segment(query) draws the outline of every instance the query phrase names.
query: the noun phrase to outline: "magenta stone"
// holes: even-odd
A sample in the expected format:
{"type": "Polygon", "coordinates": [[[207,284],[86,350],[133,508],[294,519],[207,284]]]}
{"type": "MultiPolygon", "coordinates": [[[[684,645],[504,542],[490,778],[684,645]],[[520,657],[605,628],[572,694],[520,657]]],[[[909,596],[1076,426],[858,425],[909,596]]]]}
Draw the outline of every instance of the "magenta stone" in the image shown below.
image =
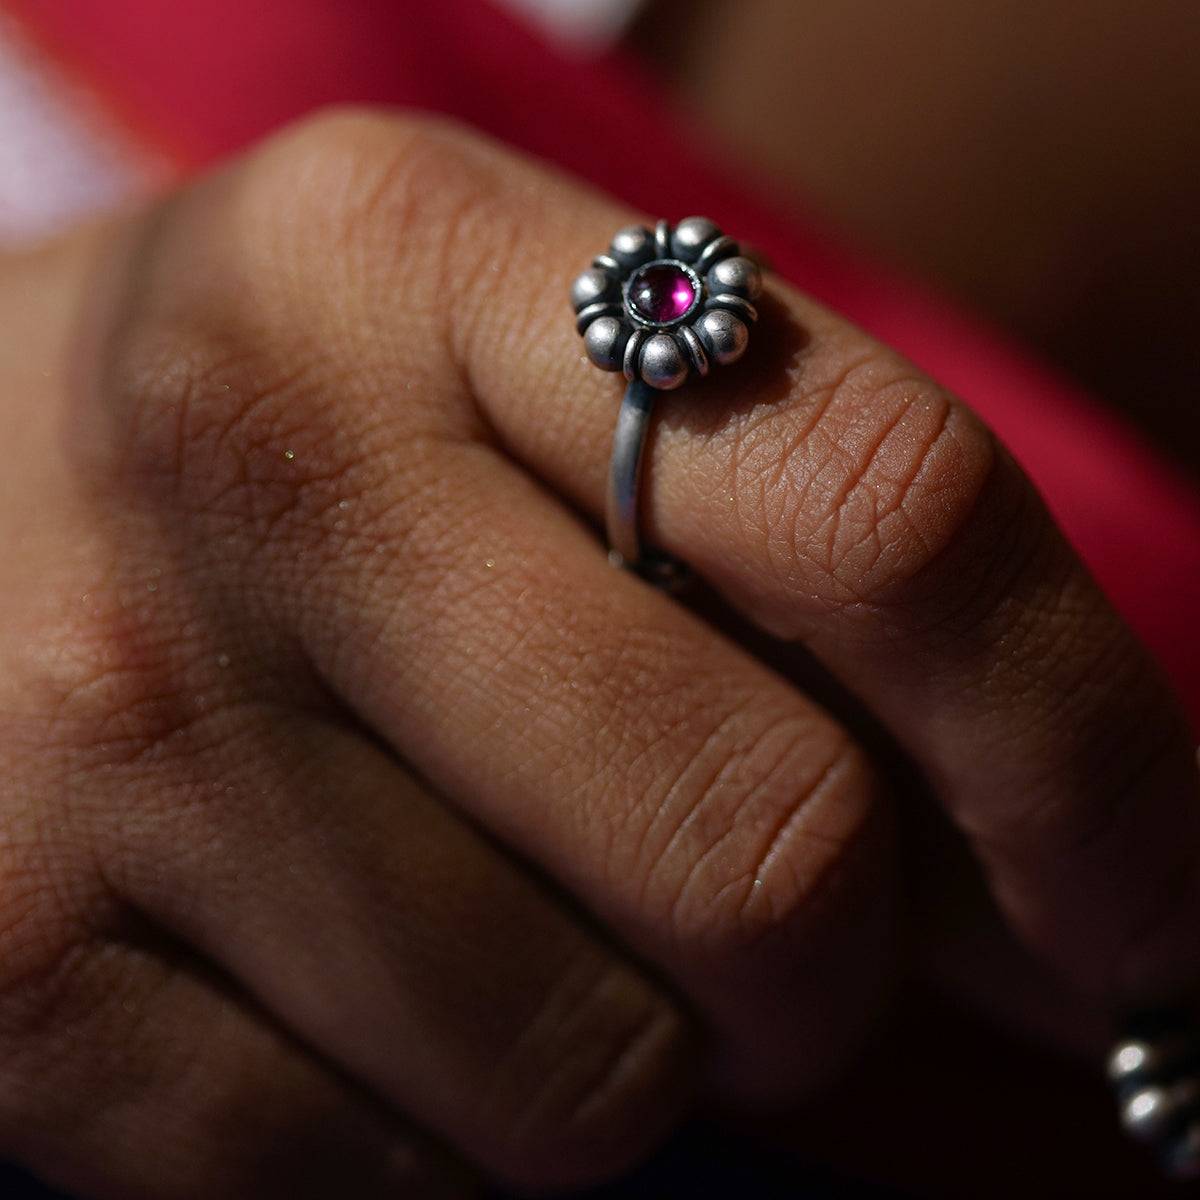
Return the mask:
{"type": "Polygon", "coordinates": [[[693,277],[679,265],[668,262],[655,262],[643,267],[633,276],[628,289],[628,302],[635,314],[654,324],[664,325],[679,320],[689,312],[697,300],[697,287],[693,277]]]}

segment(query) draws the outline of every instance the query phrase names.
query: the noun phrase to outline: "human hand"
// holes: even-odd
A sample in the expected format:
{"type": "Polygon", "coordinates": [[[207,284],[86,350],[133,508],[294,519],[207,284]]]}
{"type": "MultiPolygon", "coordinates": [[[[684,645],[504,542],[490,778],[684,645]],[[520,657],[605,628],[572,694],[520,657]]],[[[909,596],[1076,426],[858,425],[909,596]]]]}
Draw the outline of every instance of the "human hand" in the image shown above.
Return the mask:
{"type": "MultiPolygon", "coordinates": [[[[490,145],[426,120],[340,114],[310,123],[148,211],[7,264],[0,283],[8,463],[0,525],[6,572],[0,624],[0,763],[7,781],[0,869],[0,1150],[84,1196],[323,1195],[353,1171],[356,1195],[449,1187],[435,1141],[488,1174],[523,1187],[568,1186],[609,1175],[643,1154],[696,1096],[751,1107],[820,1086],[849,1055],[900,971],[897,837],[887,789],[859,738],[763,657],[608,562],[586,519],[599,514],[618,387],[581,361],[564,288],[628,213],[490,145]]],[[[792,290],[775,284],[751,356],[723,378],[663,400],[651,457],[647,538],[691,563],[733,609],[781,643],[802,643],[887,726],[968,840],[1011,931],[1099,1011],[1176,996],[1196,982],[1198,788],[1186,728],[1158,676],[1053,527],[1027,481],[964,407],[894,354],[792,290]]]]}

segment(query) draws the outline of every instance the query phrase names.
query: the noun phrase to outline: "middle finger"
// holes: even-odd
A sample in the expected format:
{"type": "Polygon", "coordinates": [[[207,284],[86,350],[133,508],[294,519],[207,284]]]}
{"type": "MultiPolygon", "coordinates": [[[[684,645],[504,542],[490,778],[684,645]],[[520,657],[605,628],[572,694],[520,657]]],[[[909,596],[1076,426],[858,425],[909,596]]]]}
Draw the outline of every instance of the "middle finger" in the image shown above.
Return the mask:
{"type": "Polygon", "coordinates": [[[440,447],[421,467],[408,463],[406,486],[436,500],[369,529],[368,539],[404,549],[395,569],[379,572],[359,553],[322,563],[323,589],[356,596],[355,606],[327,605],[284,588],[288,614],[322,673],[435,786],[552,874],[634,948],[672,976],[723,1037],[722,1083],[754,1097],[792,1090],[832,1065],[878,1003],[889,917],[885,828],[872,772],[859,748],[831,717],[756,660],[664,596],[609,566],[584,528],[516,468],[478,444],[440,447]]]}

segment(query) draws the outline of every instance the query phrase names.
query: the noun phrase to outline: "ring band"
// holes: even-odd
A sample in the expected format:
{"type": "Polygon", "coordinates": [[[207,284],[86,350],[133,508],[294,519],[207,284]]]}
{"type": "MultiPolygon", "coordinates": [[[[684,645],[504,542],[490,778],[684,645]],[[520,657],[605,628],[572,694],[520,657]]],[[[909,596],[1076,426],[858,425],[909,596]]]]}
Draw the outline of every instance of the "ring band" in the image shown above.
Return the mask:
{"type": "Polygon", "coordinates": [[[613,440],[608,481],[606,512],[606,533],[613,565],[636,567],[643,560],[638,516],[644,453],[656,392],[639,379],[628,384],[620,409],[613,440]]]}
{"type": "Polygon", "coordinates": [[[622,371],[628,380],[613,439],[606,508],[606,528],[611,561],[663,584],[679,578],[681,563],[643,548],[639,523],[645,448],[657,392],[681,388],[692,376],[705,377],[714,363],[724,365],[740,360],[749,342],[749,327],[758,317],[753,303],[762,289],[758,266],[740,253],[738,244],[707,218],[689,217],[674,227],[660,220],[653,231],[639,224],[618,230],[607,252],[594,257],[591,267],[576,279],[570,293],[577,326],[590,362],[606,371],[622,371]]]}

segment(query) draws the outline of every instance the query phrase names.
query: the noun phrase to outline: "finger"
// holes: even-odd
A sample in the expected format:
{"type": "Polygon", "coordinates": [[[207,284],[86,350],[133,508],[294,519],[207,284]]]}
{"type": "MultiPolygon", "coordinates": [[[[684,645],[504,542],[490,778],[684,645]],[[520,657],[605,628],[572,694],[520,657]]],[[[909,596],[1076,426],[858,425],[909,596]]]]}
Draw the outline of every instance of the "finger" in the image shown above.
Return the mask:
{"type": "Polygon", "coordinates": [[[686,1098],[690,1076],[684,1021],[670,1000],[561,909],[558,901],[441,806],[379,750],[330,722],[272,712],[215,714],[204,729],[209,750],[197,755],[184,782],[145,772],[120,780],[126,796],[160,792],[169,802],[151,802],[136,831],[113,830],[110,876],[135,902],[236,976],[278,1020],[397,1110],[407,1113],[494,1175],[525,1187],[572,1186],[604,1178],[642,1157],[674,1122],[686,1098]]]}
{"type": "MultiPolygon", "coordinates": [[[[1168,995],[1200,975],[1200,946],[1191,934],[1200,915],[1200,805],[1184,720],[1158,674],[1059,534],[1027,480],[964,406],[893,353],[801,295],[777,284],[747,364],[663,401],[650,458],[644,518],[648,540],[692,563],[742,609],[781,638],[802,638],[888,724],[921,765],[983,862],[999,902],[1024,938],[1080,986],[1121,1004],[1168,995]]],[[[444,183],[471,201],[469,234],[397,177],[363,223],[373,237],[398,219],[433,230],[428,245],[409,243],[403,275],[437,271],[452,362],[470,384],[503,445],[568,497],[599,516],[620,384],[585,365],[557,284],[586,262],[629,215],[463,135],[426,133],[423,154],[441,153],[444,183]],[[505,271],[489,272],[490,259],[503,245],[505,271]]],[[[408,133],[384,122],[357,125],[358,152],[396,162],[408,133]]],[[[422,353],[404,327],[402,300],[381,321],[393,359],[422,353]]],[[[371,296],[386,297],[384,266],[371,296]]]]}
{"type": "Polygon", "coordinates": [[[180,202],[138,285],[107,364],[117,438],[126,448],[119,479],[166,484],[151,494],[171,517],[172,548],[198,577],[228,580],[220,596],[265,636],[299,641],[325,679],[443,795],[552,875],[630,946],[677,982],[715,1033],[720,1056],[709,1068],[728,1089],[759,1098],[811,1085],[839,1059],[877,1006],[891,960],[886,815],[877,810],[874,775],[844,729],[770,671],[658,594],[612,571],[578,523],[490,444],[458,377],[423,342],[420,304],[407,331],[417,345],[395,348],[358,307],[358,251],[337,231],[320,238],[350,247],[336,258],[350,293],[323,268],[321,290],[303,266],[249,262],[226,202],[270,195],[271,229],[294,227],[273,189],[233,174],[180,202]]]}
{"type": "Polygon", "coordinates": [[[444,448],[419,471],[409,464],[404,485],[445,489],[455,504],[426,506],[414,530],[399,505],[380,497],[391,518],[370,532],[386,547],[404,546],[391,571],[377,572],[370,554],[336,557],[310,539],[309,561],[335,595],[357,595],[358,603],[297,608],[285,591],[277,619],[296,627],[323,676],[447,795],[552,874],[634,949],[667,972],[714,1030],[721,1053],[715,1072],[722,1086],[759,1099],[810,1087],[836,1066],[881,1004],[882,980],[891,968],[886,817],[877,807],[876,782],[861,752],[835,721],[765,668],[668,600],[611,570],[583,530],[514,469],[478,446],[444,448]]]}
{"type": "Polygon", "coordinates": [[[88,937],[59,958],[51,970],[35,966],[29,954],[5,955],[6,984],[0,1009],[0,1153],[74,1195],[101,1198],[218,1196],[240,1198],[330,1196],[350,1188],[356,1196],[466,1197],[461,1170],[444,1167],[443,1156],[277,1029],[243,998],[132,919],[122,918],[122,935],[88,937]]]}

